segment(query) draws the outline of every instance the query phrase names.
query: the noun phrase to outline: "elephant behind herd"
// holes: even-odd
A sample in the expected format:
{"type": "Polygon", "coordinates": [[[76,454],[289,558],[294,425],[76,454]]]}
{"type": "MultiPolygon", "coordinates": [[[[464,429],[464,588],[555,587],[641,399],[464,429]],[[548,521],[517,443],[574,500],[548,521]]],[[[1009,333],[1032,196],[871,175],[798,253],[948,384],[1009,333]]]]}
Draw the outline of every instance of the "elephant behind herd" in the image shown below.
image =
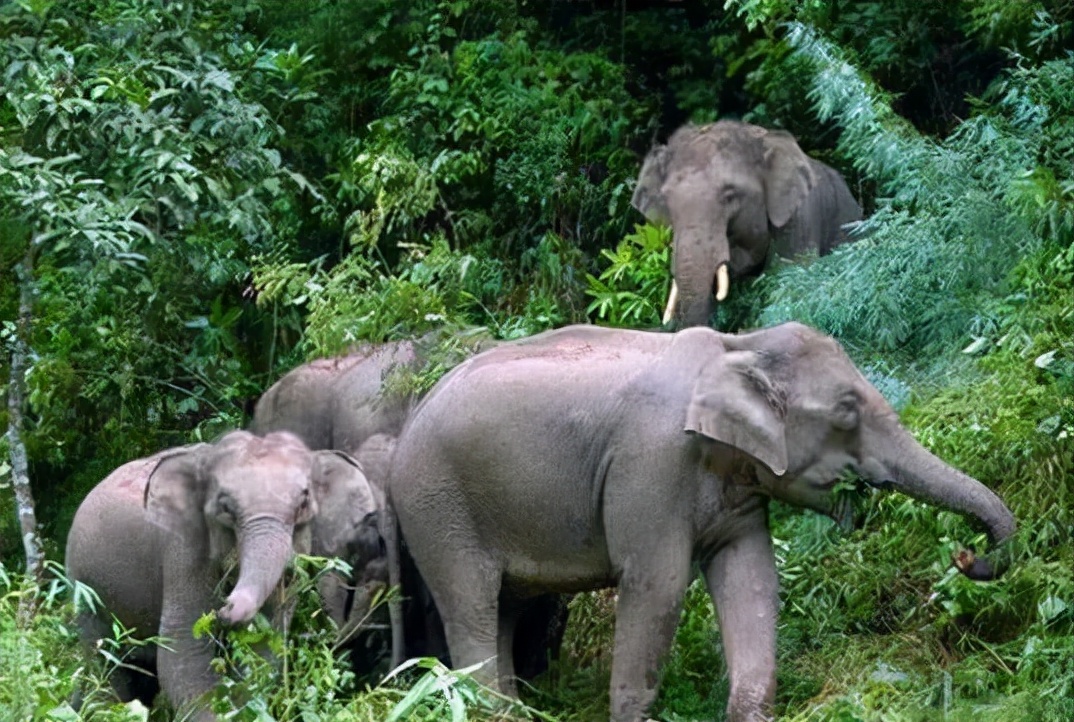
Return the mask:
{"type": "Polygon", "coordinates": [[[651,221],[673,226],[673,283],[663,322],[675,320],[678,327],[708,324],[714,301],[723,301],[728,294],[730,278],[758,274],[774,256],[793,258],[806,254],[824,255],[849,239],[846,225],[861,219],[861,210],[840,173],[804,154],[791,134],[735,121],[722,121],[703,126],[686,125],[673,133],[667,144],[654,147],[644,161],[632,198],[632,205],[651,221]]]}
{"type": "MultiPolygon", "coordinates": [[[[566,623],[566,594],[612,586],[619,588],[610,698],[613,722],[645,720],[693,569],[699,564],[716,608],[730,679],[728,720],[769,720],[775,692],[775,640],[778,588],[766,507],[771,497],[846,521],[853,510],[833,492],[848,468],[873,486],[891,488],[976,518],[998,544],[1014,533],[1015,520],[998,495],[930,454],[900,425],[896,414],[830,337],[796,323],[738,335],[697,327],[666,334],[575,325],[509,343],[486,342],[424,395],[393,381],[397,373],[417,370],[428,360],[428,340],[390,342],[300,366],[276,382],[258,401],[249,432],[232,432],[215,443],[173,449],[121,466],[93,490],[78,509],[67,545],[68,572],[97,589],[106,608],[79,618],[86,647],[110,631],[109,613],[137,632],[172,638],[171,650],[151,648],[134,661],[156,674],[168,699],[207,720],[215,717],[196,701],[215,684],[207,643],[193,639],[190,627],[212,607],[228,558],[237,552],[238,578],[216,616],[229,624],[245,623],[260,609],[271,612],[270,594],[294,552],[342,557],[353,567],[352,579],[329,574],[318,585],[324,607],[341,627],[367,616],[375,590],[389,583],[402,587],[402,606],[393,606],[391,637],[371,649],[392,648],[392,661],[435,654],[459,666],[479,664],[478,677],[511,695],[516,681],[539,673],[557,649],[566,623]]],[[[791,137],[742,124],[683,128],[646,160],[633,202],[647,215],[669,219],[675,228],[675,272],[680,298],[669,303],[681,326],[707,322],[712,294],[727,294],[721,266],[737,275],[756,270],[769,254],[831,250],[858,209],[838,174],[804,156],[791,137]],[[794,235],[820,217],[825,222],[806,235],[794,235]]],[[[994,560],[963,553],[955,563],[970,578],[989,579],[1004,571],[1006,548],[994,560]]],[[[121,698],[145,695],[146,677],[122,669],[111,680],[121,698]]]]}

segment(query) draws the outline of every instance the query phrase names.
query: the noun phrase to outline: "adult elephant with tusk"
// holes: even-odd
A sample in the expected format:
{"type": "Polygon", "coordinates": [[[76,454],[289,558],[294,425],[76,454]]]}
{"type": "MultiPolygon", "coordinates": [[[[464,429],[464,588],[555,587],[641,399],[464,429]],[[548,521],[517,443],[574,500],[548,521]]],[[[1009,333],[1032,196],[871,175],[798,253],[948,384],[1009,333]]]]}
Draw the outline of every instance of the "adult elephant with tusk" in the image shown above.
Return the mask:
{"type": "Polygon", "coordinates": [[[678,327],[708,324],[714,301],[723,301],[727,296],[731,279],[758,273],[773,254],[788,258],[809,252],[822,256],[847,239],[843,225],[861,219],[861,210],[838,171],[805,155],[791,134],[735,121],[722,121],[702,126],[687,125],[676,130],[667,143],[651,150],[643,164],[632,199],[633,206],[652,222],[672,225],[673,233],[673,283],[663,322],[675,320],[678,327]]]}
{"type": "Polygon", "coordinates": [[[655,697],[660,663],[670,647],[694,564],[700,566],[717,611],[730,682],[727,720],[740,722],[770,719],[776,681],[777,573],[766,513],[770,497],[845,520],[850,510],[836,489],[848,468],[871,482],[959,512],[981,523],[999,546],[999,557],[959,558],[959,569],[975,579],[989,579],[1002,572],[1016,520],[994,491],[936,458],[902,427],[895,412],[830,337],[798,323],[737,335],[695,327],[672,334],[577,326],[563,328],[489,350],[459,365],[433,388],[413,413],[395,447],[387,493],[401,531],[443,617],[452,660],[458,667],[481,665],[477,675],[508,693],[515,690],[509,650],[519,603],[545,592],[618,587],[610,698],[612,721],[639,722],[655,697]]]}
{"type": "MultiPolygon", "coordinates": [[[[112,671],[111,684],[122,701],[138,698],[149,705],[159,688],[174,705],[199,720],[216,719],[198,700],[216,684],[209,639],[194,639],[191,628],[200,616],[215,609],[218,619],[228,625],[244,624],[254,617],[278,587],[294,553],[342,554],[356,569],[380,554],[378,533],[363,521],[380,508],[370,485],[353,459],[335,452],[312,452],[292,433],[271,433],[263,438],[237,430],[212,443],[175,448],[120,466],[90,492],[77,509],[65,547],[68,576],[95,589],[103,604],[99,610],[80,609],[78,622],[86,654],[95,655],[98,640],[112,637],[112,615],[140,639],[155,635],[169,639],[168,645],[133,648],[124,665],[112,671]],[[234,557],[238,577],[222,604],[217,592],[234,557]]],[[[340,586],[328,575],[319,588],[330,610],[340,586]]]]}

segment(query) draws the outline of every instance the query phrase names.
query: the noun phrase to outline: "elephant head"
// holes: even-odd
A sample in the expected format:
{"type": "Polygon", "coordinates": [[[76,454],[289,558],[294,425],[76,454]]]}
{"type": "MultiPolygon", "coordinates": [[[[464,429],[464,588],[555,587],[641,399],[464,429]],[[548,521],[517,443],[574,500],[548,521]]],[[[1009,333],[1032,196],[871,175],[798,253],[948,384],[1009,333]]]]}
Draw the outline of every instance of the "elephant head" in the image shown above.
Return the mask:
{"type": "MultiPolygon", "coordinates": [[[[736,336],[720,336],[727,351],[706,366],[698,379],[687,414],[686,429],[737,449],[760,462],[746,478],[775,498],[822,512],[844,523],[852,512],[848,499],[832,493],[848,467],[874,487],[898,490],[911,496],[978,519],[996,544],[1009,538],[1017,528],[1014,517],[998,496],[983,484],[941,461],[919,444],[899,422],[897,414],[874,387],[860,373],[836,341],[808,327],[793,323],[736,336]]],[[[989,579],[1003,573],[1010,549],[1003,544],[998,559],[991,560],[964,552],[953,561],[971,579],[989,579]]]]}
{"type": "Polygon", "coordinates": [[[810,250],[822,255],[839,242],[841,224],[860,218],[860,210],[837,172],[807,157],[790,134],[732,121],[722,121],[702,127],[688,125],[676,130],[666,145],[654,148],[644,161],[631,203],[651,222],[671,225],[674,233],[673,286],[664,317],[665,324],[676,314],[681,326],[705,325],[713,309],[712,300],[723,301],[729,292],[729,274],[738,277],[760,271],[772,251],[793,255],[810,250]]]}
{"type": "Polygon", "coordinates": [[[315,555],[342,559],[352,568],[351,578],[335,571],[325,575],[318,581],[318,588],[325,609],[338,626],[342,627],[352,619],[360,621],[367,616],[375,589],[385,585],[387,577],[385,551],[380,535],[379,516],[384,506],[383,496],[370,482],[356,460],[343,452],[322,451],[315,453],[315,483],[318,488],[319,511],[311,526],[311,550],[315,555]]]}
{"type": "MultiPolygon", "coordinates": [[[[144,503],[149,521],[168,532],[165,568],[169,569],[168,559],[185,558],[195,566],[207,560],[220,567],[233,549],[238,551],[239,577],[217,617],[229,624],[247,623],[260,609],[280,581],[294,552],[309,552],[309,523],[318,512],[318,486],[313,455],[298,438],[286,433],[272,433],[263,438],[237,430],[226,435],[217,442],[181,448],[163,456],[150,475],[145,488],[144,503]]],[[[206,570],[185,568],[175,572],[192,578],[204,575],[206,570]]]]}

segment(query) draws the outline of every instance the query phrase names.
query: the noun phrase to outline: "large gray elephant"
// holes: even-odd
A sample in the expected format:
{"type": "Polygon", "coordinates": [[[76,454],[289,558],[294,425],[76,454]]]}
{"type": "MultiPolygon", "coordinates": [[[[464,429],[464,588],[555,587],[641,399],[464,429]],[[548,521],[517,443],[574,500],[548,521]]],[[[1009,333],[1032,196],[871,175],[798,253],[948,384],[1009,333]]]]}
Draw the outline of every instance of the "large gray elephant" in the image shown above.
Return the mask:
{"type": "MultiPolygon", "coordinates": [[[[353,460],[337,452],[311,452],[295,435],[277,432],[261,438],[241,430],[224,435],[215,443],[176,448],[127,463],[110,474],[87,495],[76,512],[67,541],[66,564],[69,577],[93,587],[104,605],[95,612],[81,609],[78,622],[86,652],[92,656],[98,639],[111,637],[113,615],[139,639],[157,635],[171,640],[168,647],[147,646],[131,650],[130,667],[116,668],[110,681],[122,701],[138,698],[149,705],[159,688],[176,708],[194,707],[197,719],[216,719],[198,701],[216,682],[209,639],[193,639],[192,628],[198,617],[217,608],[217,617],[229,626],[247,622],[266,604],[294,553],[342,554],[357,570],[381,551],[375,524],[371,533],[368,516],[379,509],[371,487],[353,460]],[[217,595],[232,555],[237,555],[237,580],[221,606],[217,595]]],[[[339,620],[345,618],[343,580],[327,578],[321,581],[326,605],[339,620]]]]}
{"type": "Polygon", "coordinates": [[[670,224],[673,230],[673,283],[663,322],[676,320],[678,326],[706,325],[713,309],[712,299],[722,301],[728,294],[730,276],[741,277],[760,272],[772,254],[790,258],[809,251],[822,256],[847,239],[843,225],[861,219],[861,209],[838,172],[804,154],[791,134],[735,121],[722,121],[702,126],[687,125],[678,129],[665,145],[655,147],[645,158],[631,202],[651,222],[670,224]]]}
{"type": "MultiPolygon", "coordinates": [[[[565,327],[487,351],[457,366],[422,400],[397,442],[387,493],[401,530],[442,614],[452,658],[456,666],[481,665],[483,679],[513,693],[510,645],[517,600],[544,592],[618,587],[610,717],[617,722],[641,721],[655,696],[660,661],[669,650],[694,562],[699,563],[717,611],[730,680],[729,721],[770,719],[775,687],[775,642],[778,580],[766,512],[769,497],[844,519],[852,511],[844,496],[833,492],[847,468],[875,485],[895,489],[978,519],[998,544],[1016,531],[1013,515],[993,491],[930,454],[900,425],[896,414],[832,338],[795,323],[735,336],[699,326],[671,334],[583,326],[565,327]]],[[[963,556],[961,568],[971,578],[988,579],[1001,572],[1009,545],[995,558],[963,556]]]]}

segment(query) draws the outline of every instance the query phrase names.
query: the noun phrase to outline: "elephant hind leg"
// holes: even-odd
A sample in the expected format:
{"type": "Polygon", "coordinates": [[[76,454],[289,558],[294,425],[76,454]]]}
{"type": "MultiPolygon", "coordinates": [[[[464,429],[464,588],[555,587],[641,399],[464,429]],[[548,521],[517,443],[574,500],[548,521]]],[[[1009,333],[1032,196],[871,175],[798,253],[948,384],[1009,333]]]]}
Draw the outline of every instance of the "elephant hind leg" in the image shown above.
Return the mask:
{"type": "Polygon", "coordinates": [[[482,664],[473,676],[483,683],[499,689],[500,676],[498,658],[499,606],[498,602],[502,571],[490,557],[475,546],[465,550],[454,550],[449,559],[427,560],[417,559],[421,569],[436,569],[436,575],[426,575],[427,582],[441,617],[452,663],[456,669],[482,664]]]}
{"type": "Polygon", "coordinates": [[[527,600],[518,618],[514,636],[513,657],[516,673],[519,679],[531,680],[548,669],[550,661],[558,659],[560,648],[567,622],[569,596],[556,593],[547,593],[527,600]]]}
{"type": "Polygon", "coordinates": [[[518,696],[513,653],[513,645],[516,628],[520,614],[520,609],[515,605],[501,600],[498,612],[497,656],[498,670],[498,680],[501,692],[512,697],[518,696]]]}

